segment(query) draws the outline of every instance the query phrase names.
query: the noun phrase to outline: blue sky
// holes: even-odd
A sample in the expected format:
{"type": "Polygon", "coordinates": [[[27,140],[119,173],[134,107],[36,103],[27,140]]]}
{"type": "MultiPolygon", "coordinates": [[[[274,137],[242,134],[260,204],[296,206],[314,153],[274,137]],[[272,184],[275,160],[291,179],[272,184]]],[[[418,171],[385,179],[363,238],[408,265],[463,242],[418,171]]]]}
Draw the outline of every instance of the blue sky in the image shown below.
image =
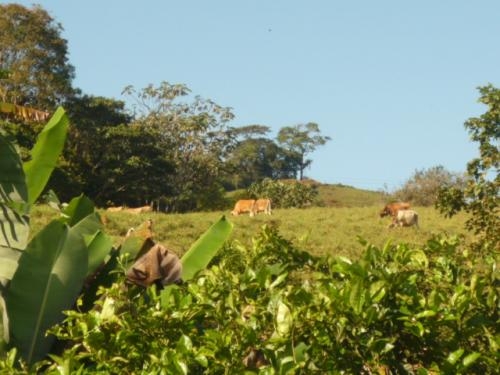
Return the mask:
{"type": "MultiPolygon", "coordinates": [[[[74,84],[88,94],[124,99],[121,89],[130,84],[140,88],[163,81],[186,84],[195,94],[232,108],[235,115],[234,126],[257,124],[270,126],[276,133],[281,127],[310,122],[318,123],[323,134],[333,139],[312,154],[313,163],[305,175],[325,183],[340,183],[373,190],[394,189],[402,185],[416,170],[441,165],[453,172],[463,171],[467,162],[477,155],[477,145],[471,142],[463,125],[468,118],[482,114],[487,109],[478,103],[478,87],[489,83],[500,87],[500,1],[438,0],[405,1],[267,0],[201,0],[83,1],[41,0],[37,2],[64,27],[63,37],[68,40],[70,63],[77,69],[74,84]]],[[[30,6],[34,1],[17,1],[30,6]]]]}

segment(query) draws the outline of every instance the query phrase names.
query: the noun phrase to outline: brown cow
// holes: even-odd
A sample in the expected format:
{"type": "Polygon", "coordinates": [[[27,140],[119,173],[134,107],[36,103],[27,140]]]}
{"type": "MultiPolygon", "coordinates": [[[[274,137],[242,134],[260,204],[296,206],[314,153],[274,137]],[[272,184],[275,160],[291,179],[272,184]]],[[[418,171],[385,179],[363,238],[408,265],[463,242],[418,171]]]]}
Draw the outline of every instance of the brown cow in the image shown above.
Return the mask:
{"type": "Polygon", "coordinates": [[[387,204],[380,212],[380,217],[389,216],[390,216],[394,219],[396,216],[398,211],[401,210],[406,210],[410,208],[410,204],[406,202],[395,202],[387,204]]]}
{"type": "Polygon", "coordinates": [[[258,215],[259,212],[263,212],[264,214],[271,215],[271,200],[269,199],[265,199],[261,198],[263,199],[257,199],[255,203],[255,211],[258,215]]]}
{"type": "Polygon", "coordinates": [[[242,213],[244,213],[249,212],[249,216],[254,216],[256,212],[255,213],[255,209],[256,201],[252,199],[253,200],[238,200],[235,205],[233,210],[231,212],[232,215],[237,216],[242,213]]]}

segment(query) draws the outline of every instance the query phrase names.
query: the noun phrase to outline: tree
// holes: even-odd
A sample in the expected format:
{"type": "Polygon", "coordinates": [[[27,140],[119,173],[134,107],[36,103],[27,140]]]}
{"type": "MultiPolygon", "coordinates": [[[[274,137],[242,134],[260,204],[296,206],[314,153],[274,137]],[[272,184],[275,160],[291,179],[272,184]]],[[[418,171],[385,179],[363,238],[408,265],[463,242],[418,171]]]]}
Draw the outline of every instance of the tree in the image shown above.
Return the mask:
{"type": "MultiPolygon", "coordinates": [[[[117,195],[114,187],[104,188],[111,181],[116,179],[116,175],[111,176],[106,169],[109,165],[109,159],[117,158],[116,154],[123,155],[122,145],[118,148],[118,142],[110,141],[113,129],[122,125],[126,126],[130,123],[131,117],[125,110],[125,105],[123,101],[88,95],[75,95],[66,102],[71,123],[63,156],[49,183],[51,189],[58,192],[61,199],[66,200],[80,192],[88,196],[101,205],[117,195]]],[[[132,149],[126,149],[127,154],[143,144],[140,142],[132,143],[132,149]]],[[[123,130],[118,137],[128,146],[130,142],[123,140],[123,130]]],[[[135,138],[135,132],[130,132],[131,137],[135,138]]],[[[119,202],[123,203],[127,201],[123,197],[119,202]]],[[[144,154],[148,154],[148,151],[140,150],[144,154]]]]}
{"type": "Polygon", "coordinates": [[[17,4],[0,5],[0,69],[4,76],[0,81],[0,101],[49,111],[73,94],[73,89],[71,84],[74,77],[74,67],[68,63],[67,41],[61,37],[62,26],[54,22],[53,18],[43,9],[39,6],[34,5],[31,9],[17,4]]]}
{"type": "Polygon", "coordinates": [[[234,149],[226,161],[226,168],[230,177],[230,182],[233,188],[247,187],[251,184],[262,180],[265,178],[271,178],[275,177],[276,172],[280,158],[280,148],[272,140],[261,137],[259,138],[248,138],[238,142],[234,149]]]}
{"type": "Polygon", "coordinates": [[[500,136],[500,89],[488,85],[479,88],[480,96],[479,101],[487,106],[487,111],[479,117],[470,118],[464,124],[469,133],[472,140],[479,143],[479,157],[472,159],[467,165],[467,179],[465,188],[445,187],[440,191],[437,206],[439,210],[447,216],[452,216],[462,209],[471,214],[466,223],[467,228],[477,234],[479,246],[491,250],[500,251],[500,219],[499,200],[500,178],[499,172],[500,162],[499,140],[500,136]]]}
{"type": "Polygon", "coordinates": [[[230,147],[232,140],[227,124],[234,116],[229,108],[222,107],[210,100],[206,100],[197,96],[191,101],[181,101],[191,92],[185,85],[163,82],[157,87],[150,85],[139,91],[129,85],[123,92],[135,101],[136,105],[134,109],[136,116],[134,124],[143,129],[154,132],[157,136],[155,140],[156,145],[163,150],[166,160],[173,169],[172,173],[162,173],[163,185],[168,192],[166,202],[170,211],[184,211],[207,208],[206,204],[215,204],[219,202],[223,194],[220,184],[220,178],[222,163],[230,147]]]}
{"type": "Polygon", "coordinates": [[[416,170],[413,176],[398,190],[394,194],[399,200],[406,201],[411,201],[413,205],[424,206],[431,206],[435,204],[437,199],[440,188],[444,186],[460,188],[464,186],[464,177],[460,174],[449,172],[442,166],[436,166],[434,167],[420,170],[416,170]]]}
{"type": "Polygon", "coordinates": [[[304,124],[299,124],[294,126],[281,128],[278,134],[277,139],[280,146],[287,151],[287,159],[295,163],[295,171],[301,181],[303,178],[303,173],[306,168],[311,165],[313,159],[308,159],[305,157],[319,146],[323,145],[332,138],[320,135],[320,130],[318,124],[311,122],[304,124]]]}

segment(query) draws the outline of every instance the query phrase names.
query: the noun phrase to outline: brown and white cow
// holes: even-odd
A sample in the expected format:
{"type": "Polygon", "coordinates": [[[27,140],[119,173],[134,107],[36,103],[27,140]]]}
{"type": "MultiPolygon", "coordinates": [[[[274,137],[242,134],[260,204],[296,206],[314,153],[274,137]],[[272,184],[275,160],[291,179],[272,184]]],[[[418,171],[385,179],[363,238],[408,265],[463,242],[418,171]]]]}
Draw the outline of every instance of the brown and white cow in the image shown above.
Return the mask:
{"type": "Polygon", "coordinates": [[[271,205],[271,201],[272,200],[268,199],[260,198],[262,199],[257,199],[255,203],[255,213],[257,214],[260,212],[262,212],[267,215],[271,215],[272,213],[271,205]]]}
{"type": "Polygon", "coordinates": [[[395,218],[397,214],[398,211],[402,210],[406,210],[410,208],[410,203],[406,202],[395,202],[385,205],[385,206],[380,212],[380,217],[389,216],[393,218],[395,218]]]}
{"type": "Polygon", "coordinates": [[[252,199],[250,200],[238,200],[235,205],[234,208],[231,212],[232,215],[237,216],[243,213],[244,213],[248,212],[251,217],[255,215],[256,211],[256,201],[252,199]]]}
{"type": "Polygon", "coordinates": [[[416,211],[412,210],[399,210],[396,215],[389,227],[399,226],[400,227],[406,227],[415,225],[418,229],[419,226],[418,221],[418,215],[416,211]]]}

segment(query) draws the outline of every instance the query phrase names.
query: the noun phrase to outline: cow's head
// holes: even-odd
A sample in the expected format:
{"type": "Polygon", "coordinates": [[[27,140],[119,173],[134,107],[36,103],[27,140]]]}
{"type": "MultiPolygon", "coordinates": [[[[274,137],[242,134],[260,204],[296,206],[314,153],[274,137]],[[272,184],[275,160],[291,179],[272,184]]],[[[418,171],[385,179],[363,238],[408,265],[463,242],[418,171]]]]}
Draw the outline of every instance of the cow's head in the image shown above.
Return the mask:
{"type": "Polygon", "coordinates": [[[380,214],[379,212],[380,217],[384,217],[392,214],[392,213],[388,206],[385,206],[380,212],[380,214]]]}

